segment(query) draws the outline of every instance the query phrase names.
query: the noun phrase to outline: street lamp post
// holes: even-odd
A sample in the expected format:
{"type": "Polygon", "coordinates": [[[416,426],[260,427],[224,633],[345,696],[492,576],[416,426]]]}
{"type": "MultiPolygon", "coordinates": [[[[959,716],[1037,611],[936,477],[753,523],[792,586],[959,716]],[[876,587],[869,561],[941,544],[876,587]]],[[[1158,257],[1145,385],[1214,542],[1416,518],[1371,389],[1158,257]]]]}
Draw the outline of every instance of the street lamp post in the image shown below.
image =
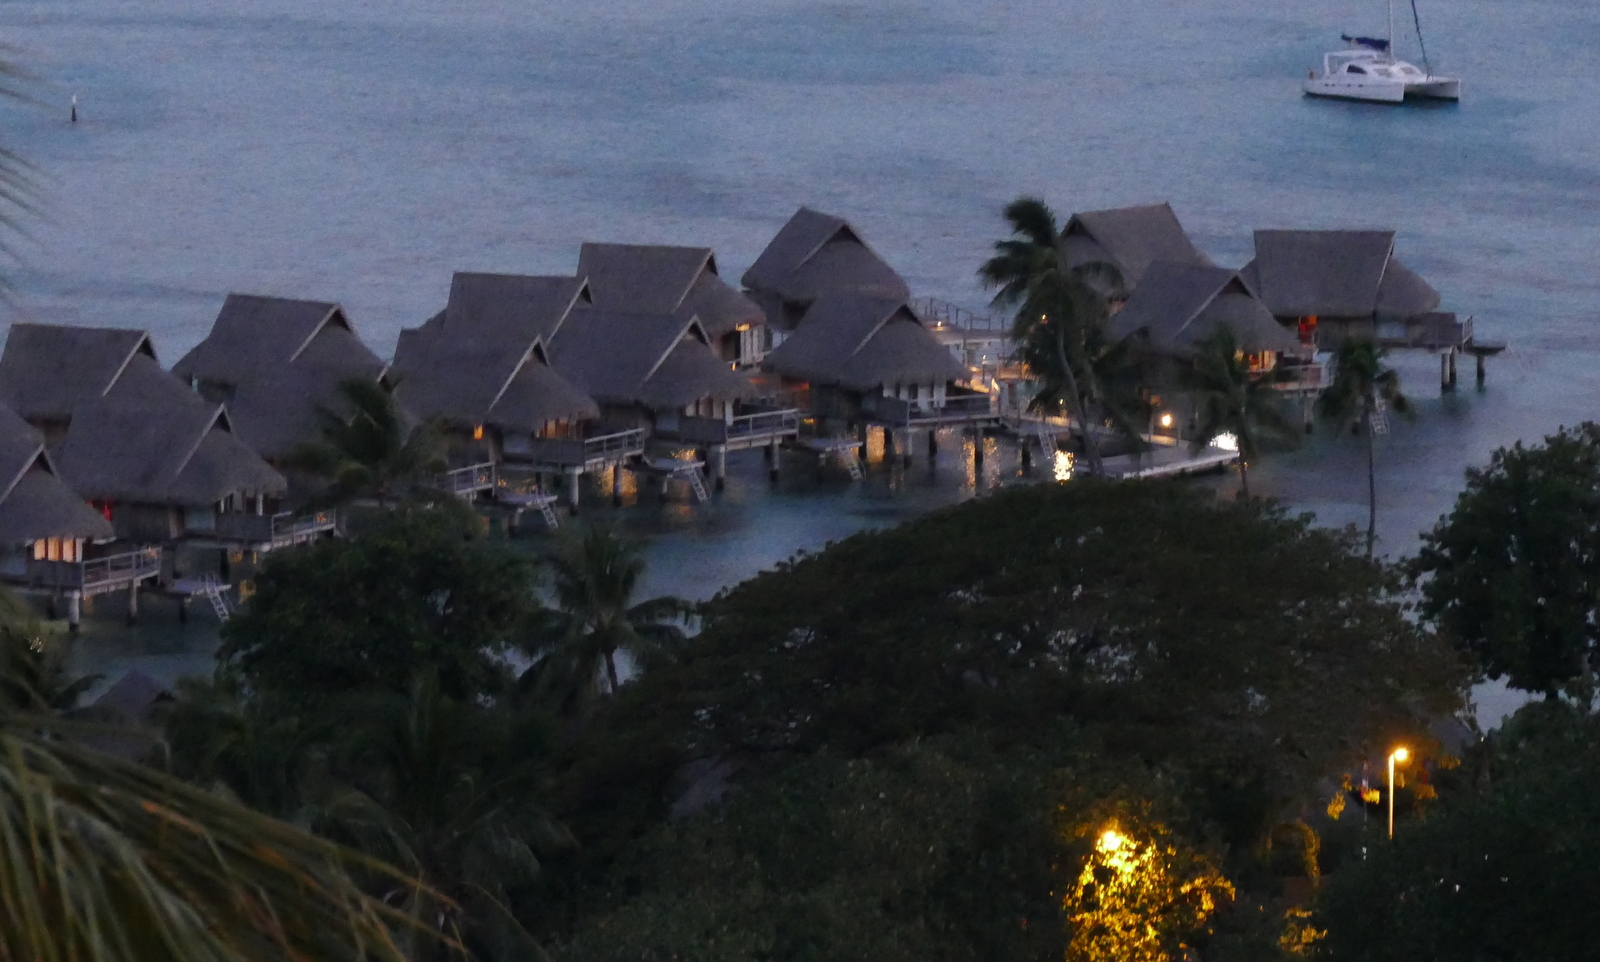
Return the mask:
{"type": "Polygon", "coordinates": [[[1408,750],[1404,747],[1398,747],[1388,756],[1388,836],[1391,841],[1394,836],[1394,804],[1395,782],[1395,766],[1397,762],[1405,762],[1409,756],[1408,750]]]}

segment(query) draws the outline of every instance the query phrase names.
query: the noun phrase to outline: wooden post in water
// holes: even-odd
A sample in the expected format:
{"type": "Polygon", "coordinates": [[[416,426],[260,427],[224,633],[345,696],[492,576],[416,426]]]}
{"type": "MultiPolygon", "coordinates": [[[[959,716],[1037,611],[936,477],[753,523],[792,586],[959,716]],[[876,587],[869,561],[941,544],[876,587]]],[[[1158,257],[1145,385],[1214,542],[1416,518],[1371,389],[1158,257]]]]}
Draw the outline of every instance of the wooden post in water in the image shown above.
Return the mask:
{"type": "Polygon", "coordinates": [[[709,453],[709,458],[713,479],[714,490],[721,493],[725,488],[726,465],[727,455],[727,447],[724,443],[710,446],[709,453]]]}
{"type": "Polygon", "coordinates": [[[138,621],[138,582],[136,580],[130,583],[128,596],[127,623],[130,626],[136,625],[138,621]]]}
{"type": "Polygon", "coordinates": [[[938,445],[936,428],[929,428],[927,438],[927,455],[930,466],[936,463],[938,451],[938,445]]]}
{"type": "Polygon", "coordinates": [[[1448,378],[1449,386],[1452,391],[1457,387],[1457,363],[1458,351],[1453,348],[1448,355],[1448,378]]]}
{"type": "Polygon", "coordinates": [[[74,633],[79,632],[81,617],[81,591],[70,591],[67,596],[67,618],[70,631],[74,633]]]}
{"type": "Polygon", "coordinates": [[[1486,370],[1485,355],[1481,353],[1475,353],[1476,367],[1476,381],[1477,385],[1480,389],[1484,386],[1486,377],[1486,370]]]}
{"type": "Polygon", "coordinates": [[[766,447],[769,467],[769,477],[771,482],[775,484],[780,481],[780,450],[778,441],[775,437],[766,447]]]}
{"type": "Polygon", "coordinates": [[[567,489],[568,501],[571,512],[575,517],[579,512],[580,488],[581,473],[575,469],[568,473],[567,480],[567,489]]]}

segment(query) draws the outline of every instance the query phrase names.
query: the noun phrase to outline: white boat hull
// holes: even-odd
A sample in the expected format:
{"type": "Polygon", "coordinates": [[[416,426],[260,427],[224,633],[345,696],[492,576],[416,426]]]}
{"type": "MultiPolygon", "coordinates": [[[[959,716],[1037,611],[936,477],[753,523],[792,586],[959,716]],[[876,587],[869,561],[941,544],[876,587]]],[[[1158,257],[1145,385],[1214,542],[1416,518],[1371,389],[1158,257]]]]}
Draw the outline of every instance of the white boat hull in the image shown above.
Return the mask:
{"type": "Polygon", "coordinates": [[[1408,98],[1433,99],[1451,101],[1459,101],[1461,81],[1457,78],[1431,77],[1415,81],[1388,80],[1380,78],[1337,74],[1333,76],[1307,80],[1304,86],[1305,94],[1312,96],[1382,103],[1402,103],[1408,98]]]}

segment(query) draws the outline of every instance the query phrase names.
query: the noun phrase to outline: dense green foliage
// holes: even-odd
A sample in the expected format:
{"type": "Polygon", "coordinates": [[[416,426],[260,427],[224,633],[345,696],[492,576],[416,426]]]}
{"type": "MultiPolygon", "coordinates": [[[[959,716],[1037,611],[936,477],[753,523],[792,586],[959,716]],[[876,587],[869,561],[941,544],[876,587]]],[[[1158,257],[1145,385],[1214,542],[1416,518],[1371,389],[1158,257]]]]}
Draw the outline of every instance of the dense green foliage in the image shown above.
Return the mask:
{"type": "Polygon", "coordinates": [[[252,688],[312,702],[362,689],[405,693],[419,674],[434,671],[445,694],[461,700],[501,689],[510,679],[501,655],[515,643],[536,608],[533,563],[524,556],[484,540],[480,520],[461,505],[400,508],[354,540],[328,540],[306,550],[275,555],[256,577],[256,593],[242,613],[226,625],[220,658],[252,688]]]}
{"type": "Polygon", "coordinates": [[[863,958],[869,955],[942,958],[1058,958],[1066,920],[1058,900],[1078,861],[1061,826],[1113,796],[1147,799],[1188,843],[1214,847],[1229,877],[1245,885],[1246,910],[1220,914],[1209,944],[1275,946],[1282,917],[1272,827],[1319,800],[1315,783],[1372,747],[1419,736],[1429,716],[1457,706],[1462,678],[1448,649],[1410,624],[1390,593],[1398,584],[1386,567],[1365,560],[1351,535],[1314,529],[1258,502],[1221,503],[1182,486],[1080,482],[1013,490],[883,532],[861,534],[739,585],[704,606],[704,627],[678,664],[651,671],[587,731],[564,778],[561,812],[584,846],[568,901],[571,958],[863,958]],[[719,768],[734,770],[732,807],[673,822],[667,808],[716,795],[719,768]],[[781,934],[783,917],[809,918],[842,934],[803,952],[781,934]],[[989,875],[975,867],[989,858],[1006,867],[989,875]]]}
{"type": "Polygon", "coordinates": [[[374,500],[381,506],[397,500],[438,493],[432,489],[433,479],[447,468],[444,437],[435,424],[416,425],[387,388],[371,381],[352,379],[338,385],[338,403],[332,408],[319,407],[316,413],[320,438],[297,446],[288,459],[290,467],[321,480],[328,486],[319,500],[336,504],[362,500],[374,500]]]}
{"type": "Polygon", "coordinates": [[[1392,844],[1374,845],[1367,860],[1353,862],[1337,875],[1319,905],[1315,924],[1327,928],[1323,957],[1354,962],[1410,962],[1417,959],[1487,960],[1591,958],[1594,954],[1594,907],[1600,903],[1600,802],[1600,717],[1567,703],[1545,702],[1528,705],[1474,752],[1452,780],[1441,780],[1439,800],[1422,821],[1405,824],[1392,844]]]}
{"type": "Polygon", "coordinates": [[[620,688],[619,652],[624,652],[640,665],[671,654],[686,638],[679,624],[689,616],[690,608],[674,597],[635,601],[634,594],[646,567],[641,546],[605,528],[592,526],[576,534],[563,532],[549,561],[556,607],[542,613],[522,647],[536,662],[536,670],[530,673],[531,686],[540,694],[557,699],[564,707],[582,709],[592,704],[594,696],[614,693],[620,688]]]}
{"type": "Polygon", "coordinates": [[[1592,673],[1600,657],[1600,425],[1586,423],[1574,429],[1562,429],[1535,446],[1516,445],[1496,451],[1485,469],[1469,469],[1453,510],[1427,534],[1412,568],[1423,578],[1421,611],[1473,656],[1489,678],[1507,677],[1513,687],[1551,693],[1567,682],[1592,673]]]}

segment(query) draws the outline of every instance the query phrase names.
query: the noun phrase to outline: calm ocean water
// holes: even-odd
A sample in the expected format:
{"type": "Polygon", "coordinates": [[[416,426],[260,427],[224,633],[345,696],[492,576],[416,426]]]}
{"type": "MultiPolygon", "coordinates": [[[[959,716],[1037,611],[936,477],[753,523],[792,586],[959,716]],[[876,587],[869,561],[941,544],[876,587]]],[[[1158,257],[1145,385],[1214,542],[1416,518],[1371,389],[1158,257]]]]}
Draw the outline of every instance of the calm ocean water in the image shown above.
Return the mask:
{"type": "MultiPolygon", "coordinates": [[[[582,239],[710,244],[725,275],[736,278],[799,203],[849,216],[919,293],[982,306],[972,272],[1000,231],[999,207],[1026,192],[1068,211],[1168,199],[1200,245],[1223,264],[1244,263],[1253,227],[1395,227],[1400,256],[1443,292],[1445,309],[1475,316],[1480,337],[1509,340],[1512,351],[1492,364],[1487,388],[1440,398],[1434,358],[1396,360],[1421,413],[1381,443],[1382,548],[1398,555],[1449,505],[1464,470],[1498,446],[1597,415],[1600,210],[1600,8],[1580,0],[1420,0],[1431,62],[1467,80],[1460,107],[1405,109],[1302,100],[1297,82],[1342,30],[1383,31],[1380,0],[1210,0],[819,3],[603,0],[577,6],[537,0],[227,0],[44,0],[0,5],[0,34],[37,75],[40,106],[0,110],[4,142],[40,168],[43,217],[24,246],[9,318],[149,328],[168,363],[202,337],[229,290],[339,300],[378,351],[443,303],[453,269],[570,272],[582,239]],[[78,94],[82,121],[66,123],[70,95],[78,94]]],[[[634,510],[629,522],[654,536],[652,589],[702,597],[799,549],[972,495],[953,453],[937,477],[771,494],[751,481],[712,510],[634,510]]],[[[1359,446],[1324,436],[1258,470],[1259,486],[1335,525],[1365,520],[1365,479],[1359,446]]],[[[100,664],[141,663],[167,675],[195,661],[203,636],[150,630],[89,646],[100,664]]],[[[1412,37],[1400,53],[1420,60],[1412,37]]]]}

